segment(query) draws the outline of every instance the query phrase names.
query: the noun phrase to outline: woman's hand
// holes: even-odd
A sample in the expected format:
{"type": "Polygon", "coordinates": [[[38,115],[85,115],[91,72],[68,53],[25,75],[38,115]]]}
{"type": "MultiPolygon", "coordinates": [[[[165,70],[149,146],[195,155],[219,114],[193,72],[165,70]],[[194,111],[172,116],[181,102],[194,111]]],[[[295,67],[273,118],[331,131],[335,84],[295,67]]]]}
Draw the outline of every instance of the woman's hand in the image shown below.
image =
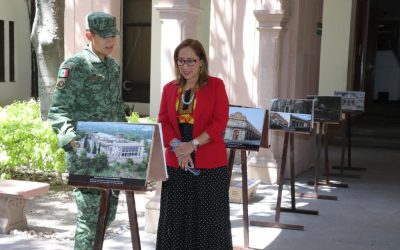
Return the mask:
{"type": "Polygon", "coordinates": [[[174,153],[175,151],[176,156],[178,159],[184,156],[189,156],[194,150],[194,148],[191,142],[183,142],[177,146],[176,147],[174,153]]]}
{"type": "Polygon", "coordinates": [[[189,155],[191,154],[187,155],[186,155],[178,158],[179,167],[183,169],[187,169],[189,167],[193,167],[194,165],[192,157],[189,155]]]}

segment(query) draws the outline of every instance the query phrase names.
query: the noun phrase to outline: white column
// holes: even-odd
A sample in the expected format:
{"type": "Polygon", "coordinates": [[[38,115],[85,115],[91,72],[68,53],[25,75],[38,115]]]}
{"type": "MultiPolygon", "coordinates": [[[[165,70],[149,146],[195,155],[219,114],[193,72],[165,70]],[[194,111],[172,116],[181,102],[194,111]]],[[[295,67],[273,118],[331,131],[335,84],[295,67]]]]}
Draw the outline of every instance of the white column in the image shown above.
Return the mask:
{"type": "MultiPolygon", "coordinates": [[[[258,106],[265,109],[269,109],[269,103],[270,99],[278,97],[278,86],[280,67],[279,68],[281,54],[280,45],[281,38],[287,18],[287,11],[284,11],[283,7],[286,6],[286,1],[269,0],[260,9],[253,12],[259,23],[258,29],[260,33],[259,50],[258,90],[258,99],[259,101],[258,106]]],[[[259,179],[263,183],[269,184],[276,183],[277,177],[277,163],[270,149],[266,148],[260,148],[259,152],[254,154],[249,160],[248,164],[249,178],[259,179]]]]}
{"type": "MultiPolygon", "coordinates": [[[[200,6],[200,0],[162,0],[155,7],[159,12],[161,24],[161,52],[160,56],[161,68],[161,90],[164,85],[175,78],[173,56],[174,51],[181,41],[187,38],[196,38],[196,32],[198,17],[201,11],[200,6]]],[[[160,205],[161,182],[156,184],[156,191],[154,197],[146,204],[145,223],[145,231],[149,233],[157,233],[160,205]]]]}
{"type": "Polygon", "coordinates": [[[200,7],[200,0],[164,0],[154,7],[159,11],[161,23],[161,71],[161,87],[168,82],[175,78],[174,71],[173,53],[178,44],[183,40],[187,38],[196,38],[196,32],[198,17],[201,11],[200,7]]]}

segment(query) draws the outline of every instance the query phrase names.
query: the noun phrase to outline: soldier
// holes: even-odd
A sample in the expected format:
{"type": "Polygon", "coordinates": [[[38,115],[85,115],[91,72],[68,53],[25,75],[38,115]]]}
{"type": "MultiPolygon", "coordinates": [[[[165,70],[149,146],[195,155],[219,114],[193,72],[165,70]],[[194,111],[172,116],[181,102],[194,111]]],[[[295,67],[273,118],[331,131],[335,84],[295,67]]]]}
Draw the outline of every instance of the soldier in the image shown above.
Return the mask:
{"type": "MultiPolygon", "coordinates": [[[[126,122],[121,94],[119,77],[120,73],[119,65],[109,56],[112,52],[116,41],[116,37],[119,33],[116,28],[116,17],[102,12],[92,12],[86,16],[86,30],[85,35],[89,42],[88,46],[81,52],[68,59],[61,64],[58,74],[57,82],[52,104],[49,110],[48,119],[54,129],[58,134],[60,145],[67,152],[66,157],[69,170],[72,166],[71,157],[75,143],[75,130],[77,121],[111,121],[126,122]]],[[[93,249],[98,218],[100,199],[100,190],[91,188],[75,188],[73,192],[78,209],[75,239],[75,249],[93,249]]],[[[114,220],[118,203],[118,191],[113,191],[110,200],[107,218],[107,226],[114,220]]]]}

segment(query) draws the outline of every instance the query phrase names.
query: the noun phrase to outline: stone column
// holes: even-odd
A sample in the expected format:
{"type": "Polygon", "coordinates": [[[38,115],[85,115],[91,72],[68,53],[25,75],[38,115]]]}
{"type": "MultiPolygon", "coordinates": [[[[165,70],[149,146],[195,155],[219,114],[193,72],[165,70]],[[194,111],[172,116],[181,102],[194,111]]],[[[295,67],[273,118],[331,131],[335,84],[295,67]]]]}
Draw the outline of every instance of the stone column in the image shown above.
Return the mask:
{"type": "MultiPolygon", "coordinates": [[[[160,56],[161,68],[161,83],[165,84],[175,78],[174,71],[173,53],[177,45],[183,40],[187,38],[196,38],[196,32],[198,17],[201,11],[200,6],[200,0],[162,0],[155,7],[159,12],[161,23],[161,52],[160,56]]],[[[145,231],[149,233],[157,233],[160,205],[161,182],[156,184],[156,192],[154,196],[146,205],[145,222],[145,231]]]]}
{"type": "Polygon", "coordinates": [[[154,7],[159,11],[161,23],[161,53],[160,57],[161,61],[161,71],[162,69],[161,80],[162,84],[165,84],[175,78],[174,71],[173,53],[177,45],[183,40],[187,38],[196,38],[196,33],[198,18],[201,11],[200,6],[200,0],[161,0],[159,4],[154,7]]]}
{"type": "MultiPolygon", "coordinates": [[[[281,54],[280,45],[282,34],[287,18],[287,10],[282,9],[286,7],[286,1],[267,0],[264,4],[261,9],[253,11],[259,23],[258,29],[260,33],[259,50],[258,92],[258,106],[265,109],[269,109],[269,100],[278,97],[278,86],[280,67],[280,58],[281,54]]],[[[253,178],[261,180],[262,183],[269,184],[277,183],[277,163],[271,150],[267,148],[260,148],[259,152],[254,154],[252,158],[250,158],[248,164],[249,178],[253,178]]]]}

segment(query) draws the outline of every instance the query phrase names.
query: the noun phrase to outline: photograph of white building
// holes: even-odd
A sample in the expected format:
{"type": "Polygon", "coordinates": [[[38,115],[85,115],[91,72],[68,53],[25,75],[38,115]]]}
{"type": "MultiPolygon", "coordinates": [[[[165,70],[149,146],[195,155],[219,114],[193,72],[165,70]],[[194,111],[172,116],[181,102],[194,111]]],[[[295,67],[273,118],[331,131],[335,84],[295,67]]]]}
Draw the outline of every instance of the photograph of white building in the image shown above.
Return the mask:
{"type": "Polygon", "coordinates": [[[144,148],[144,139],[139,142],[129,140],[122,138],[122,136],[117,134],[116,136],[104,133],[98,132],[96,133],[89,134],[85,137],[80,139],[79,144],[77,151],[78,155],[85,147],[85,145],[89,145],[89,150],[87,150],[89,158],[93,158],[96,154],[102,152],[106,154],[109,162],[115,161],[120,162],[124,162],[128,159],[132,159],[134,163],[142,163],[146,154],[144,148]]]}
{"type": "Polygon", "coordinates": [[[78,122],[76,128],[76,142],[77,146],[71,155],[73,164],[69,170],[69,181],[92,182],[99,182],[99,177],[102,183],[117,183],[125,184],[132,183],[136,185],[145,185],[147,179],[152,145],[156,126],[147,124],[139,124],[119,122],[78,122]]]}

